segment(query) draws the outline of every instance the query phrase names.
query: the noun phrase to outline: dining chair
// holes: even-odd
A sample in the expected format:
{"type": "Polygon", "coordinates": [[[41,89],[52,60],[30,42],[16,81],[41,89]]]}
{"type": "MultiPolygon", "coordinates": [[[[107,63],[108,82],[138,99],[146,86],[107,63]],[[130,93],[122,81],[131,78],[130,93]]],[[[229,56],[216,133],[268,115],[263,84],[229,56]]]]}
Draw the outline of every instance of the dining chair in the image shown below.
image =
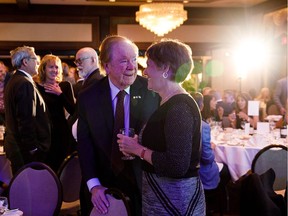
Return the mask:
{"type": "Polygon", "coordinates": [[[252,166],[251,169],[252,173],[256,173],[260,175],[264,173],[271,168],[272,168],[275,173],[275,180],[273,186],[274,191],[285,190],[287,186],[287,147],[283,145],[279,145],[274,144],[267,146],[260,150],[255,156],[252,162],[252,166]]]}
{"type": "MultiPolygon", "coordinates": [[[[110,204],[109,208],[108,209],[108,213],[104,215],[107,216],[116,216],[114,215],[121,216],[131,216],[130,203],[130,201],[128,197],[119,190],[114,188],[110,188],[105,191],[105,193],[106,195],[110,204]]],[[[90,215],[91,216],[100,216],[104,214],[100,214],[94,207],[91,212],[90,215]]]]}
{"type": "Polygon", "coordinates": [[[72,153],[72,154],[65,158],[65,159],[61,165],[57,173],[61,183],[62,188],[63,198],[61,207],[60,211],[60,215],[68,215],[75,214],[80,215],[80,196],[79,198],[81,181],[82,178],[79,160],[77,151],[76,151],[72,153]]]}
{"type": "Polygon", "coordinates": [[[62,199],[62,194],[60,182],[56,174],[50,167],[43,163],[39,162],[32,162],[22,167],[13,177],[10,183],[8,191],[8,200],[10,209],[18,208],[22,211],[24,215],[31,216],[58,216],[61,205],[62,199]]]}

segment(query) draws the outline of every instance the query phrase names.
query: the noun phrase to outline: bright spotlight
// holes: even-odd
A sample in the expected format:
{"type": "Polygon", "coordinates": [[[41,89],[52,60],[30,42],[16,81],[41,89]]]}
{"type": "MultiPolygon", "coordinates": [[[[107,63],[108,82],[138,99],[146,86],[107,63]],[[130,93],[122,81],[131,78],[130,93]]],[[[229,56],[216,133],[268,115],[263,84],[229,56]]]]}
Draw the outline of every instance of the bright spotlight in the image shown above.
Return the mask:
{"type": "Polygon", "coordinates": [[[262,40],[258,38],[250,38],[241,41],[235,51],[234,55],[234,59],[238,73],[238,78],[242,78],[246,77],[247,72],[258,69],[264,66],[267,61],[268,53],[270,52],[269,48],[266,43],[262,40]]]}

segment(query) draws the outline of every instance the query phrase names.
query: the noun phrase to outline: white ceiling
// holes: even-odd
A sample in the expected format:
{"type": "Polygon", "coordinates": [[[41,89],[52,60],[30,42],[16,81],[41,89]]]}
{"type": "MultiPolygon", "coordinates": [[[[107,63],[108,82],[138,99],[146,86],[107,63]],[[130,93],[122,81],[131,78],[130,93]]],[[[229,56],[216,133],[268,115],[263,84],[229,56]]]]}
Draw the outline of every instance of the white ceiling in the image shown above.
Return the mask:
{"type": "MultiPolygon", "coordinates": [[[[42,4],[65,5],[90,5],[113,6],[138,6],[138,5],[146,3],[147,0],[115,0],[115,2],[109,2],[109,0],[30,0],[30,4],[42,4]]],[[[272,0],[188,0],[188,3],[185,3],[185,7],[251,7],[264,2],[270,1],[272,0]]],[[[153,0],[153,2],[176,2],[183,3],[183,0],[153,0]]],[[[17,0],[0,0],[0,4],[3,3],[15,3],[16,5],[17,0]]],[[[18,0],[20,2],[24,0],[18,0]]]]}

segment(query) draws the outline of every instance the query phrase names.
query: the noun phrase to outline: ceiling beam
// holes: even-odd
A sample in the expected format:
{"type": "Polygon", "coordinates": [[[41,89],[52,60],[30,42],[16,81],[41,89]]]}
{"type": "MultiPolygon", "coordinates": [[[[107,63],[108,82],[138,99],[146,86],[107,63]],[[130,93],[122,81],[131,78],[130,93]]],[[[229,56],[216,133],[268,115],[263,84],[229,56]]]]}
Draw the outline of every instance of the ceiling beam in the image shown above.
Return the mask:
{"type": "Polygon", "coordinates": [[[30,4],[30,0],[16,0],[16,3],[19,9],[22,10],[27,10],[28,9],[30,4]]]}

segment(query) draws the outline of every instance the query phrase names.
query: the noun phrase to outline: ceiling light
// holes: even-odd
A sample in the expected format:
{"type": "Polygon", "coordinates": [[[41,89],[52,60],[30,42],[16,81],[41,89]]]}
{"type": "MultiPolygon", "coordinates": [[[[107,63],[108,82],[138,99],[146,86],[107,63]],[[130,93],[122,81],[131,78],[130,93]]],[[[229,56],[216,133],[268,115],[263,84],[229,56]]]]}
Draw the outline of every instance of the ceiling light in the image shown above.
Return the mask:
{"type": "Polygon", "coordinates": [[[187,20],[187,11],[184,10],[183,4],[177,3],[149,3],[151,4],[146,4],[140,5],[140,9],[136,13],[136,21],[145,28],[149,30],[159,36],[162,36],[173,30],[183,24],[184,21],[187,20]]]}

